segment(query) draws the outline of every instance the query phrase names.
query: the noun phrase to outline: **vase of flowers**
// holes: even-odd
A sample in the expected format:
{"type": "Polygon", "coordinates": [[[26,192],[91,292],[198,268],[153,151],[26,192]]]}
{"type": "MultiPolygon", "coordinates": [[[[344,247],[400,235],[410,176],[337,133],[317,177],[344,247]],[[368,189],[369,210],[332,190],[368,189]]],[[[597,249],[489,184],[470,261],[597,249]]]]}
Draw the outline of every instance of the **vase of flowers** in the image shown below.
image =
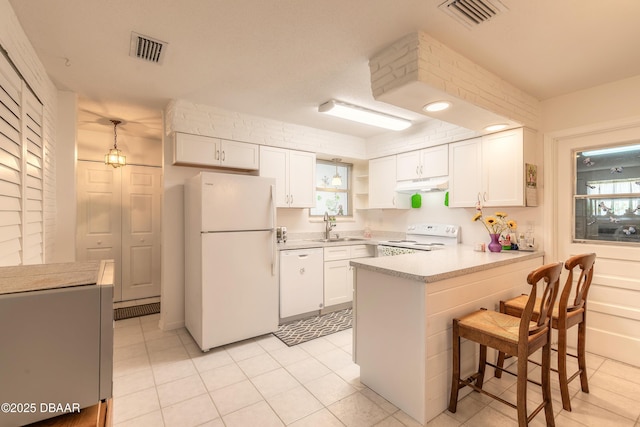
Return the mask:
{"type": "Polygon", "coordinates": [[[496,212],[495,215],[484,217],[482,211],[478,209],[478,211],[472,220],[475,222],[480,220],[490,235],[491,241],[488,246],[488,247],[491,252],[500,252],[502,249],[502,245],[499,241],[501,233],[507,230],[512,232],[517,228],[517,224],[514,220],[506,220],[507,214],[503,212],[496,212]]]}

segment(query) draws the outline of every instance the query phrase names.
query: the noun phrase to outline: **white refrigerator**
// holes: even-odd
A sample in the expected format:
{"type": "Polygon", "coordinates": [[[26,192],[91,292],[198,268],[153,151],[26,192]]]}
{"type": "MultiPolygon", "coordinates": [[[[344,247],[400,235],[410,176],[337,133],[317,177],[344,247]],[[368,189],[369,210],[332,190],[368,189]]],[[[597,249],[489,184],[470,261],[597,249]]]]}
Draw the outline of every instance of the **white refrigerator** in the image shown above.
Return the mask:
{"type": "Polygon", "coordinates": [[[185,182],[185,325],[201,349],[207,351],[212,348],[276,331],[278,327],[279,309],[276,236],[275,180],[271,178],[208,172],[202,172],[185,182]]]}

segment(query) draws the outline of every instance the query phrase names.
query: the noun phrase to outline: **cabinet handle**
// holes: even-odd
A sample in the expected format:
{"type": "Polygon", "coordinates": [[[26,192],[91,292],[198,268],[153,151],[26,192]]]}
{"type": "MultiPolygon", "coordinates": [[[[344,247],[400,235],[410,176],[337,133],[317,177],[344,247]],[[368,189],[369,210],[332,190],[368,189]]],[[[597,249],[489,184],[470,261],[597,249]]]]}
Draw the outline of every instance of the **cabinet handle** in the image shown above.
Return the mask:
{"type": "Polygon", "coordinates": [[[395,197],[396,196],[392,197],[392,206],[395,206],[395,197]]]}
{"type": "Polygon", "coordinates": [[[222,161],[224,162],[226,159],[225,151],[222,151],[222,161]]]}
{"type": "Polygon", "coordinates": [[[420,176],[422,176],[423,172],[423,165],[420,165],[420,176]]]}
{"type": "Polygon", "coordinates": [[[219,160],[220,158],[220,152],[221,151],[217,150],[216,149],[215,160],[219,160]]]}
{"type": "Polygon", "coordinates": [[[299,270],[299,271],[301,275],[305,273],[305,269],[304,267],[299,270]]]}
{"type": "Polygon", "coordinates": [[[285,195],[285,204],[289,204],[289,195],[287,195],[289,194],[285,195]]]}
{"type": "Polygon", "coordinates": [[[290,204],[293,204],[293,195],[290,195],[290,204]]]}
{"type": "Polygon", "coordinates": [[[416,167],[416,175],[419,176],[420,174],[419,169],[420,171],[420,167],[418,164],[416,167]]]}

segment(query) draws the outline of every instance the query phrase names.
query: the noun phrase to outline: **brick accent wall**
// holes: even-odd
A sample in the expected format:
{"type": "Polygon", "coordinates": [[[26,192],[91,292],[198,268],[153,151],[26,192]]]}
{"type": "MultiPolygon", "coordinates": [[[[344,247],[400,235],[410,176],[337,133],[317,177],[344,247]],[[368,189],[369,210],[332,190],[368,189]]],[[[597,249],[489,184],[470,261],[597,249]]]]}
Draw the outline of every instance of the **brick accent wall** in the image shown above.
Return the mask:
{"type": "Polygon", "coordinates": [[[202,105],[183,100],[172,100],[165,109],[166,119],[166,134],[170,135],[176,131],[277,147],[357,158],[366,158],[365,140],[361,138],[268,119],[209,106],[202,105]]]}
{"type": "Polygon", "coordinates": [[[370,59],[370,66],[372,90],[375,98],[387,92],[412,82],[419,81],[482,108],[513,120],[535,129],[539,128],[540,114],[539,101],[493,73],[481,67],[438,41],[426,33],[421,31],[406,36],[387,47],[370,59]]]}

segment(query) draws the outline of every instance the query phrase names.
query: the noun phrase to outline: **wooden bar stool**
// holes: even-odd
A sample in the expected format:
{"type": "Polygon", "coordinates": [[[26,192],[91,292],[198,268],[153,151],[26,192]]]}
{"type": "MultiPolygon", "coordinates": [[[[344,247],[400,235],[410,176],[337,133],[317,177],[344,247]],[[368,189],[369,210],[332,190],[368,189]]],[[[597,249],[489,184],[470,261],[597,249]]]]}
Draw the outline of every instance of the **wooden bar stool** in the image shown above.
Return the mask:
{"type": "Polygon", "coordinates": [[[550,351],[551,333],[550,324],[551,312],[557,296],[562,263],[555,263],[542,266],[528,274],[527,281],[532,287],[521,317],[517,318],[503,313],[482,309],[459,318],[453,319],[453,367],[451,393],[449,411],[455,413],[457,408],[458,393],[461,388],[468,386],[499,401],[517,409],[519,427],[526,426],[544,408],[547,426],[555,426],[552,407],[550,380],[550,351]],[[496,366],[486,361],[488,346],[501,352],[518,357],[517,370],[517,404],[515,405],[493,394],[482,389],[486,365],[496,366]],[[540,348],[543,348],[542,365],[542,385],[543,402],[528,415],[527,410],[527,377],[528,357],[540,348]],[[460,376],[460,337],[480,344],[478,372],[463,380],[460,376]],[[544,281],[540,299],[535,298],[538,292],[538,282],[544,281]],[[536,321],[531,321],[535,305],[540,315],[536,321]]]}
{"type": "MultiPolygon", "coordinates": [[[[586,319],[587,297],[593,275],[593,268],[595,261],[596,253],[571,256],[565,263],[565,267],[569,272],[562,292],[552,312],[552,328],[558,330],[558,369],[551,369],[558,373],[563,407],[566,411],[571,411],[571,407],[568,384],[579,375],[583,392],[589,393],[586,366],[586,319]],[[577,355],[568,354],[578,359],[578,370],[569,377],[567,371],[567,330],[578,324],[577,349],[577,355]],[[575,286],[574,298],[569,302],[574,280],[574,271],[576,267],[580,267],[580,274],[575,286]]],[[[500,301],[500,311],[513,316],[520,317],[526,304],[527,296],[523,295],[507,301],[500,301]]],[[[505,353],[499,353],[497,364],[499,368],[504,367],[505,353]]],[[[500,378],[502,371],[498,368],[495,372],[495,376],[500,378]]],[[[538,315],[538,312],[534,310],[533,317],[534,321],[538,315]]]]}

